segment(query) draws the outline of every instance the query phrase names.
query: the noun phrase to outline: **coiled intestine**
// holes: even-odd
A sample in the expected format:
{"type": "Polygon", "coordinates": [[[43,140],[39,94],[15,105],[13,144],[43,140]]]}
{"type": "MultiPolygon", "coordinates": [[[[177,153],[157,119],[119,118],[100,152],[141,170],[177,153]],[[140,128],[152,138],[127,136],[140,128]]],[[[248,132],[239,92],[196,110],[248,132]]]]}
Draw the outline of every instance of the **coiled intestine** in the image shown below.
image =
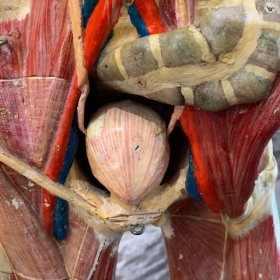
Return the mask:
{"type": "Polygon", "coordinates": [[[277,9],[277,4],[272,12],[267,7],[272,3],[265,3],[261,1],[247,0],[198,1],[197,15],[194,24],[167,32],[133,40],[120,45],[110,45],[108,49],[104,51],[97,68],[97,75],[104,84],[121,91],[142,96],[173,105],[180,105],[187,104],[211,111],[218,111],[237,104],[253,103],[263,99],[268,95],[279,68],[279,54],[280,20],[277,9]]]}

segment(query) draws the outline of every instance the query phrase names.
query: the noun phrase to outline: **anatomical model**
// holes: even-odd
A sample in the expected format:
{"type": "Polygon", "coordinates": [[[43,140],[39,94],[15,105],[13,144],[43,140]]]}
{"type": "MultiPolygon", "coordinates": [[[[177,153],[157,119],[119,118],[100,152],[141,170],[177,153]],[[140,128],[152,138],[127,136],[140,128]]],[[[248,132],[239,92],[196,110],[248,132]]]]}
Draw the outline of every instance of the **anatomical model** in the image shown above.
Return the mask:
{"type": "Polygon", "coordinates": [[[161,226],[165,240],[172,279],[251,279],[280,279],[279,222],[274,193],[277,165],[273,156],[271,138],[280,125],[279,43],[280,35],[280,3],[249,0],[218,0],[202,1],[180,0],[87,0],[81,1],[67,0],[0,0],[0,214],[0,279],[113,279],[119,242],[123,232],[130,230],[133,234],[142,234],[146,225],[161,226]]]}

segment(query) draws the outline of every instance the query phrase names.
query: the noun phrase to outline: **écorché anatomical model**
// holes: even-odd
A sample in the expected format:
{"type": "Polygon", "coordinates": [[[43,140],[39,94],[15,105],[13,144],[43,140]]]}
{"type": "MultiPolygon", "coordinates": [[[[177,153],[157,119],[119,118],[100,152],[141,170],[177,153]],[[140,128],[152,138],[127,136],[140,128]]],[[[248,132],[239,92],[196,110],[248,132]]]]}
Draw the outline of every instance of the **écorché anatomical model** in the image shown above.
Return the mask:
{"type": "Polygon", "coordinates": [[[277,168],[272,152],[271,138],[279,126],[280,119],[279,68],[279,42],[280,32],[279,3],[248,0],[197,1],[169,0],[123,0],[76,1],[53,0],[44,2],[32,0],[0,1],[0,142],[1,146],[0,191],[0,277],[4,279],[113,279],[117,254],[117,247],[123,232],[129,230],[136,234],[142,233],[147,223],[162,227],[168,253],[171,279],[276,279],[280,278],[279,263],[279,225],[274,193],[277,168]]]}

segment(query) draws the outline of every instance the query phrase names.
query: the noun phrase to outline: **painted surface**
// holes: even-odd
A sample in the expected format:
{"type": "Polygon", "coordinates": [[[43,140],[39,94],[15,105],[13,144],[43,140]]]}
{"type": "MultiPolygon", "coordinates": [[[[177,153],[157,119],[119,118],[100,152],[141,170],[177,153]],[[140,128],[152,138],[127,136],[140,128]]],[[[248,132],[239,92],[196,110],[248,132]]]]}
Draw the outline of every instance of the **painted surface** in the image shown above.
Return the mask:
{"type": "MultiPolygon", "coordinates": [[[[0,99],[2,113],[0,119],[1,133],[0,142],[2,147],[29,164],[43,171],[47,166],[50,151],[54,142],[60,125],[61,119],[74,71],[74,55],[72,45],[72,38],[70,22],[67,16],[67,5],[65,1],[54,0],[49,2],[27,1],[17,1],[14,11],[22,9],[22,16],[26,10],[22,8],[28,4],[28,15],[20,20],[13,20],[12,16],[0,22],[0,34],[8,39],[8,43],[1,47],[0,58],[1,62],[0,73],[2,91],[0,99]]],[[[42,221],[46,228],[51,230],[53,223],[53,208],[56,198],[43,189],[42,194],[42,221]]],[[[11,16],[10,10],[2,9],[3,3],[1,3],[1,12],[5,11],[11,16]]]]}
{"type": "Polygon", "coordinates": [[[121,235],[118,234],[108,237],[97,232],[91,227],[86,224],[75,212],[71,211],[69,217],[71,228],[70,234],[66,241],[56,242],[53,237],[49,235],[43,227],[40,220],[40,205],[38,205],[38,191],[40,194],[40,187],[9,168],[1,164],[0,173],[1,196],[0,203],[0,208],[2,217],[0,225],[0,244],[2,244],[4,249],[0,251],[0,257],[1,261],[5,257],[6,265],[1,263],[5,275],[0,274],[1,279],[7,280],[18,279],[68,279],[72,278],[81,279],[113,279],[115,269],[117,249],[121,235]]]}
{"type": "MultiPolygon", "coordinates": [[[[98,75],[102,83],[121,91],[135,94],[173,105],[194,105],[199,108],[211,111],[219,111],[237,104],[253,103],[265,99],[273,85],[278,69],[279,58],[278,57],[279,23],[275,15],[269,13],[260,5],[256,5],[252,0],[215,3],[213,1],[208,4],[203,1],[186,1],[191,13],[183,13],[185,1],[160,1],[160,13],[172,20],[173,16],[164,14],[167,7],[173,7],[177,20],[170,24],[172,28],[181,27],[169,32],[159,30],[148,38],[144,37],[125,45],[119,46],[111,52],[107,53],[99,63],[98,75]],[[146,84],[140,88],[137,83],[139,79],[146,84]],[[196,20],[191,16],[197,11],[196,20]],[[181,20],[187,19],[185,23],[181,20]]],[[[149,9],[144,10],[149,15],[149,9]]]]}
{"type": "Polygon", "coordinates": [[[195,180],[194,174],[193,157],[191,150],[190,148],[189,150],[189,167],[187,172],[186,181],[185,183],[188,196],[195,200],[199,202],[203,202],[197,188],[197,184],[195,180]]]}
{"type": "Polygon", "coordinates": [[[190,23],[194,23],[196,18],[197,8],[197,1],[175,0],[160,0],[159,2],[159,6],[160,14],[165,23],[172,29],[181,28],[190,25],[190,23]]]}
{"type": "Polygon", "coordinates": [[[277,213],[272,210],[272,214],[266,216],[260,221],[256,221],[255,227],[246,234],[236,237],[229,235],[221,219],[220,215],[212,213],[207,207],[188,199],[188,200],[174,204],[171,208],[171,224],[163,227],[163,233],[166,237],[165,240],[168,254],[171,279],[192,279],[196,280],[205,279],[213,279],[229,280],[238,279],[245,280],[268,279],[278,279],[280,275],[279,266],[280,254],[277,227],[279,226],[273,219],[274,214],[277,220],[277,213]]]}
{"type": "Polygon", "coordinates": [[[134,3],[142,18],[145,23],[146,26],[149,33],[150,34],[156,34],[168,31],[169,30],[160,16],[159,10],[155,0],[148,0],[144,1],[138,0],[134,0],[134,3]]]}
{"type": "MultiPolygon", "coordinates": [[[[79,140],[79,131],[78,127],[77,114],[75,114],[73,119],[70,136],[69,141],[67,148],[64,165],[61,173],[58,179],[59,184],[64,184],[66,180],[73,162],[78,148],[79,140]]],[[[55,237],[59,240],[64,240],[67,236],[69,232],[68,210],[69,208],[68,202],[60,198],[57,198],[55,209],[54,218],[54,233],[55,237]]]]}
{"type": "Polygon", "coordinates": [[[262,152],[270,139],[279,127],[280,121],[280,113],[279,109],[280,103],[279,86],[277,81],[269,97],[265,100],[255,104],[249,105],[241,105],[235,106],[223,111],[214,113],[196,109],[190,106],[186,107],[180,119],[184,131],[188,137],[191,145],[194,158],[194,168],[196,181],[203,200],[212,210],[217,212],[221,211],[227,213],[230,217],[235,218],[242,214],[246,203],[253,191],[258,174],[258,169],[261,158],[262,152]]]}
{"type": "MultiPolygon", "coordinates": [[[[119,17],[121,5],[121,0],[103,0],[98,2],[88,22],[87,28],[85,33],[84,44],[85,61],[87,70],[90,71],[99,55],[101,48],[112,31],[119,17]]],[[[66,105],[57,137],[50,155],[50,159],[46,173],[48,177],[55,181],[57,181],[63,167],[66,150],[71,129],[71,125],[77,102],[81,92],[77,84],[77,77],[75,73],[68,97],[66,105]]]]}
{"type": "MultiPolygon", "coordinates": [[[[232,218],[246,216],[256,197],[252,194],[260,168],[265,160],[261,158],[262,151],[279,124],[279,99],[278,84],[274,85],[271,95],[267,96],[278,68],[273,62],[278,54],[279,25],[276,18],[265,14],[249,0],[214,3],[198,2],[198,28],[188,25],[194,21],[191,14],[186,13],[186,4],[194,10],[195,2],[177,1],[164,2],[175,10],[170,24],[161,19],[162,10],[156,5],[156,1],[135,1],[134,4],[149,34],[153,34],[119,48],[103,57],[101,65],[107,72],[102,73],[113,87],[171,104],[190,104],[201,109],[187,106],[181,118],[182,126],[190,141],[194,156],[194,171],[199,190],[205,203],[216,212],[225,212],[232,218]],[[231,46],[225,49],[223,38],[213,38],[214,23],[235,28],[236,36],[226,29],[223,33],[231,46]],[[220,110],[239,103],[256,102],[260,102],[253,105],[241,105],[216,113],[207,112],[200,109],[220,110]],[[169,32],[173,25],[185,28],[169,32]],[[269,63],[262,62],[262,54],[267,55],[269,63]],[[232,19],[242,19],[240,24],[234,25],[232,19]],[[211,21],[205,25],[205,16],[211,21]]],[[[46,32],[26,33],[37,54],[26,51],[18,33],[6,32],[8,43],[1,48],[2,64],[6,69],[0,82],[11,96],[9,101],[3,94],[0,114],[5,129],[2,134],[4,149],[45,173],[53,180],[64,184],[68,166],[67,144],[71,149],[70,129],[76,104],[80,93],[78,76],[73,67],[73,53],[72,40],[66,8],[58,1],[51,1],[53,9],[42,2],[42,6],[26,1],[19,1],[25,8],[21,21],[0,22],[0,30],[19,29],[19,35],[30,29],[33,10],[40,15],[33,26],[46,26],[46,32]],[[61,32],[57,38],[47,36],[57,30],[61,32]],[[62,57],[67,69],[56,63],[62,57]],[[44,92],[45,96],[37,98],[36,92],[44,92]],[[35,95],[37,100],[33,111],[32,99],[35,95]],[[49,57],[49,64],[43,61],[42,57],[49,57]],[[23,67],[25,72],[28,76],[21,75],[23,67]],[[52,12],[58,16],[53,21],[52,12]],[[37,121],[43,115],[44,122],[37,121]],[[54,116],[47,108],[59,115],[54,116]],[[9,136],[13,140],[7,144],[9,136]]],[[[224,226],[214,213],[205,214],[204,210],[195,205],[201,212],[199,216],[172,214],[172,227],[163,226],[168,243],[172,241],[175,230],[179,236],[186,234],[192,242],[188,243],[179,237],[169,249],[174,279],[183,278],[189,273],[194,279],[205,278],[208,272],[220,279],[255,279],[266,274],[271,278],[279,276],[278,265],[279,259],[275,212],[269,203],[263,208],[267,216],[259,218],[258,209],[262,209],[262,203],[250,213],[256,215],[252,226],[252,220],[238,223],[231,221],[224,226]],[[202,270],[193,271],[191,266],[179,265],[183,257],[188,258],[188,263],[201,263],[202,270]],[[257,250],[267,258],[270,251],[271,260],[263,266],[263,258],[257,254],[257,250]],[[181,248],[188,248],[186,255],[173,256],[181,248]],[[210,251],[216,260],[204,259],[210,251]],[[233,233],[235,228],[244,229],[243,234],[233,233]],[[253,262],[249,257],[245,249],[253,253],[253,262]],[[201,249],[198,254],[192,255],[196,247],[201,249]],[[205,228],[212,228],[211,237],[205,228]],[[241,255],[242,265],[238,262],[241,255]]],[[[72,235],[72,243],[68,248],[70,256],[67,260],[66,252],[56,255],[57,245],[37,220],[38,202],[33,202],[33,197],[17,186],[17,175],[7,175],[8,168],[3,177],[5,187],[2,194],[7,201],[2,200],[2,211],[6,216],[11,215],[7,205],[29,215],[5,220],[2,226],[11,236],[14,224],[26,223],[31,232],[28,236],[20,227],[19,236],[27,237],[21,242],[27,246],[34,241],[34,250],[24,265],[15,262],[16,256],[7,248],[7,253],[17,274],[37,278],[36,272],[29,271],[36,252],[43,248],[43,266],[37,258],[35,265],[40,273],[53,278],[77,277],[81,274],[87,279],[112,279],[115,267],[118,238],[111,239],[99,234],[76,217],[69,221],[73,228],[78,224],[76,233],[72,235]],[[44,241],[40,248],[37,239],[32,237],[38,233],[44,241]],[[93,257],[85,263],[83,258],[77,259],[84,253],[93,257]],[[70,259],[67,272],[62,262],[70,259]],[[71,251],[71,247],[77,241],[75,251],[71,251]],[[95,245],[83,247],[88,242],[95,245]]],[[[124,167],[143,157],[145,149],[138,141],[143,135],[143,129],[148,135],[148,143],[158,137],[158,122],[153,120],[152,128],[143,126],[134,136],[133,129],[137,130],[137,118],[128,121],[123,113],[113,113],[113,121],[100,117],[94,127],[95,131],[89,133],[95,142],[104,137],[95,150],[102,151],[109,147],[108,153],[94,159],[102,166],[103,184],[124,201],[134,205],[156,188],[164,175],[168,160],[164,160],[158,176],[151,161],[167,147],[156,142],[150,146],[148,155],[151,159],[147,169],[143,163],[135,168],[141,179],[124,167]],[[125,134],[130,139],[127,147],[133,147],[129,151],[119,147],[124,142],[118,126],[113,136],[103,136],[106,126],[114,126],[118,114],[130,130],[125,134]],[[118,161],[125,164],[109,179],[108,170],[115,167],[118,161]],[[143,177],[146,182],[138,188],[130,188],[134,181],[140,182],[143,177]],[[107,161],[111,149],[117,151],[116,159],[107,161]],[[126,181],[123,188],[118,188],[122,180],[126,181]],[[153,183],[146,178],[151,175],[153,183]]],[[[100,1],[89,18],[85,36],[85,60],[87,71],[91,70],[119,17],[122,4],[118,1],[100,1]]],[[[113,229],[123,227],[140,218],[141,207],[147,207],[149,200],[135,208],[121,205],[117,211],[128,211],[126,215],[104,217],[100,213],[116,208],[113,200],[106,200],[97,191],[92,196],[86,184],[82,184],[73,190],[64,190],[80,208],[89,215],[88,222],[95,215],[107,221],[105,225],[113,229]],[[81,204],[82,198],[93,199],[88,201],[81,204]],[[137,212],[136,219],[130,211],[137,212]],[[102,205],[102,211],[94,205],[102,205]]],[[[66,236],[68,203],[58,197],[57,203],[55,236],[62,241],[66,236]]],[[[167,184],[156,192],[149,209],[159,204],[157,224],[162,224],[166,218],[163,212],[172,200],[167,184]]],[[[51,230],[54,219],[53,207],[57,198],[42,189],[42,219],[46,229],[51,230]]],[[[176,186],[174,198],[184,197],[185,190],[176,186]]],[[[9,239],[0,233],[0,241],[6,249],[9,239]]],[[[17,243],[13,239],[10,246],[15,249],[17,243]]],[[[40,195],[37,188],[32,194],[40,195]]],[[[88,1],[85,5],[92,6],[93,2],[88,1]]],[[[179,170],[180,178],[185,168],[179,170]]]]}
{"type": "Polygon", "coordinates": [[[144,37],[150,35],[150,34],[147,29],[146,25],[141,16],[135,4],[132,4],[132,5],[128,7],[128,13],[130,17],[131,22],[135,27],[137,30],[137,34],[138,32],[139,37],[144,37]]]}
{"type": "Polygon", "coordinates": [[[69,215],[69,219],[71,230],[67,239],[61,243],[61,247],[64,253],[64,259],[67,270],[71,278],[84,279],[113,279],[115,269],[117,252],[118,245],[121,235],[118,235],[107,238],[99,233],[95,232],[93,228],[89,227],[78,215],[70,211],[69,215]]]}
{"type": "Polygon", "coordinates": [[[166,132],[165,124],[161,118],[153,110],[128,100],[111,104],[99,109],[92,118],[88,128],[88,132],[86,140],[87,153],[90,165],[93,173],[99,181],[115,195],[124,202],[133,205],[141,201],[159,185],[166,171],[169,160],[169,147],[166,132]]]}
{"type": "Polygon", "coordinates": [[[0,10],[0,22],[10,21],[15,20],[20,21],[25,19],[29,14],[31,9],[31,5],[32,1],[30,0],[13,0],[9,1],[7,0],[3,0],[1,1],[0,10]]]}
{"type": "Polygon", "coordinates": [[[82,8],[83,18],[83,26],[86,27],[91,15],[93,12],[95,8],[98,3],[99,0],[85,0],[82,8]]]}
{"type": "Polygon", "coordinates": [[[0,240],[12,265],[15,274],[26,279],[26,277],[38,279],[57,279],[66,278],[67,274],[63,264],[63,259],[54,240],[50,238],[42,226],[38,215],[27,197],[22,192],[18,186],[13,182],[5,168],[5,166],[1,164],[0,174],[1,194],[0,202],[1,216],[6,218],[1,219],[0,228],[0,240]]]}

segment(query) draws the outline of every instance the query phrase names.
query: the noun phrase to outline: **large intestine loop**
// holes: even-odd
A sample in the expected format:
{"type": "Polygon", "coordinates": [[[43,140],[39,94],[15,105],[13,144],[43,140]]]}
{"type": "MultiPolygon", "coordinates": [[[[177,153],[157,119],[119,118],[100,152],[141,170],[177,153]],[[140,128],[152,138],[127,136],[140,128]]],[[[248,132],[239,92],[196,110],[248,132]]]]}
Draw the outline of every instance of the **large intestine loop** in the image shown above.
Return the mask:
{"type": "Polygon", "coordinates": [[[271,16],[266,14],[262,7],[257,7],[254,1],[249,0],[229,2],[225,1],[216,2],[212,1],[208,2],[200,1],[197,7],[198,11],[196,20],[193,24],[190,19],[194,20],[195,8],[188,3],[192,10],[175,17],[173,11],[182,1],[177,1],[171,5],[171,1],[161,1],[160,12],[171,31],[155,34],[134,40],[114,48],[110,46],[109,51],[104,54],[98,64],[97,74],[102,83],[121,91],[142,96],[173,105],[190,105],[210,111],[218,111],[237,104],[253,103],[266,98],[278,71],[278,55],[279,23],[271,16]],[[188,18],[185,22],[181,20],[184,15],[188,18]]]}

